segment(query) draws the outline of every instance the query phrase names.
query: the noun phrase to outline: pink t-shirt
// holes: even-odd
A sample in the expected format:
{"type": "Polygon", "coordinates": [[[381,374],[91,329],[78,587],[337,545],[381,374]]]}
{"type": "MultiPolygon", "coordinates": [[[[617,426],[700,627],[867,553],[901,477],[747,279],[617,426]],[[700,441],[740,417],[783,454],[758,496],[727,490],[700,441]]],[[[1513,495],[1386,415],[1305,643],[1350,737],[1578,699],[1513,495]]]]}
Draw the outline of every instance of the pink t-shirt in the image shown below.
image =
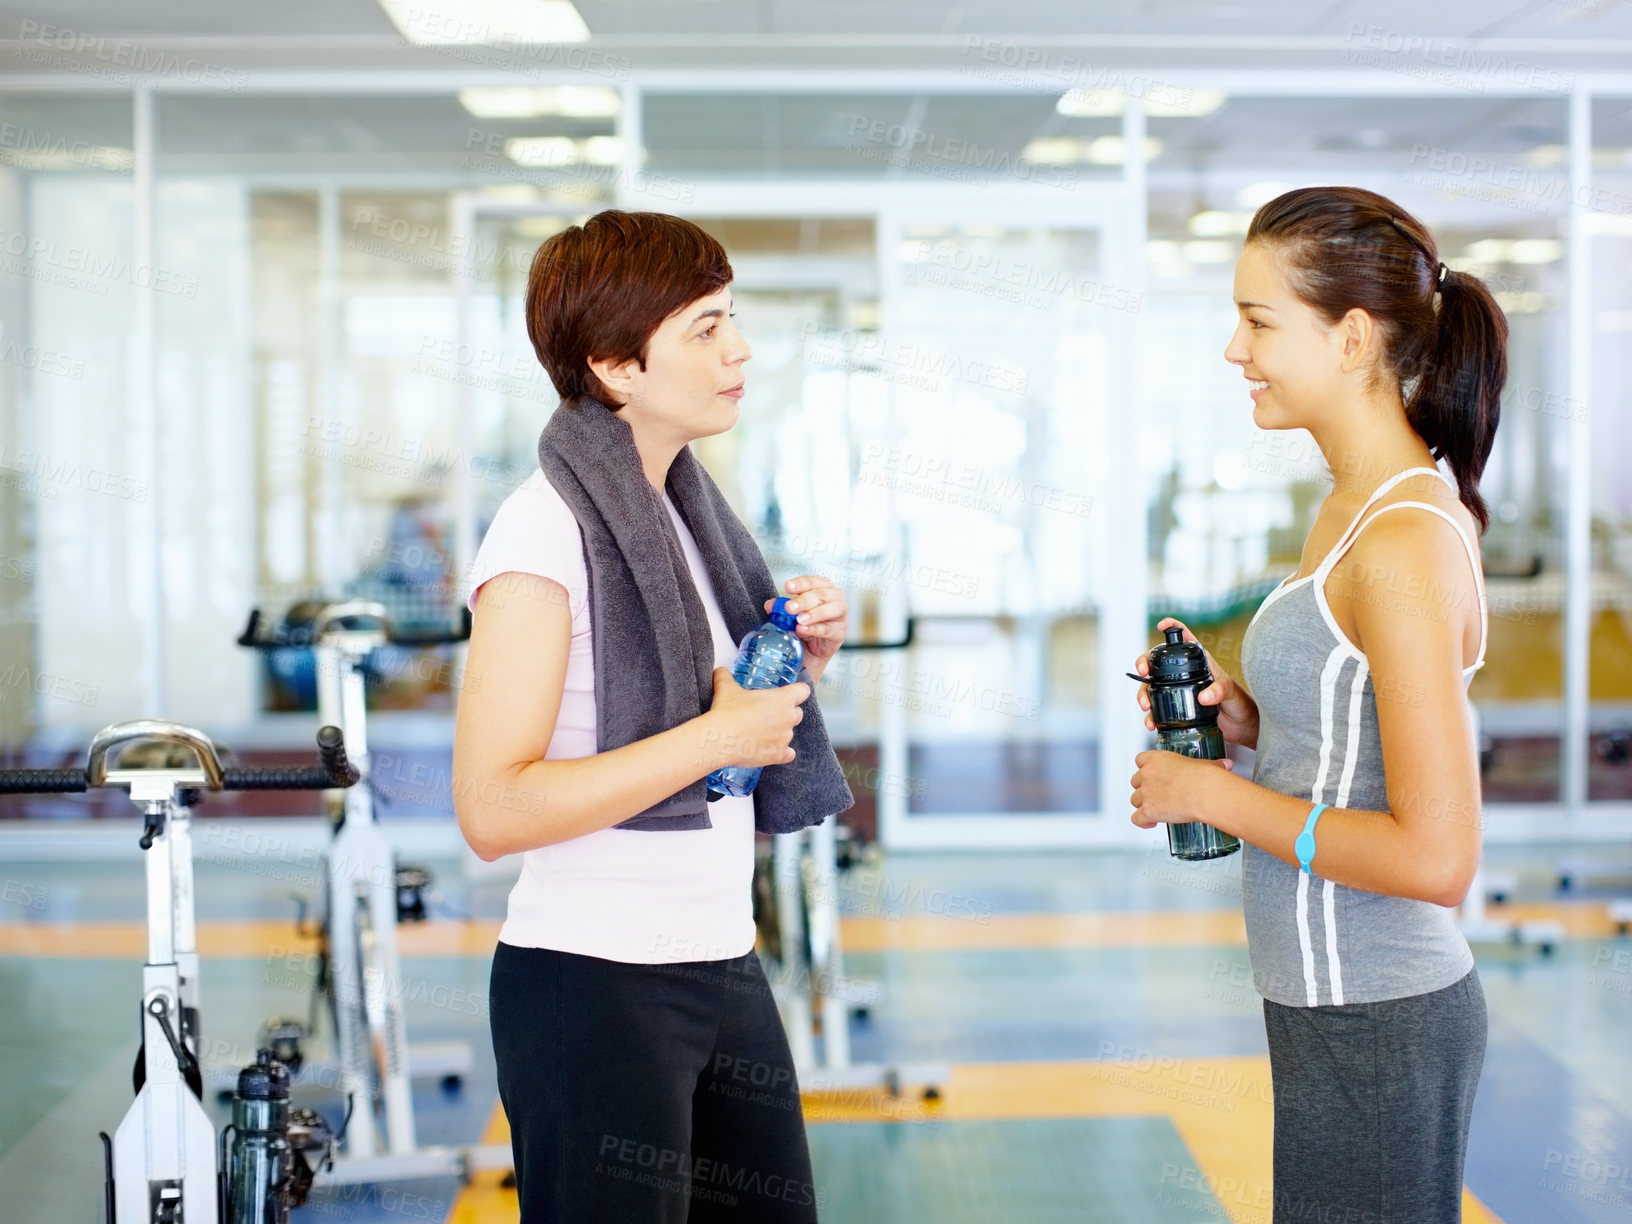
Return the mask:
{"type": "MultiPolygon", "coordinates": [[[[547,948],[623,962],[648,964],[722,959],[743,955],[755,945],[751,890],[754,850],[754,799],[725,796],[708,806],[713,828],[662,832],[608,829],[523,853],[522,873],[511,894],[499,940],[512,946],[547,948]]],[[[540,575],[559,583],[568,593],[573,630],[559,715],[544,759],[572,759],[596,753],[596,706],[587,569],[577,520],[542,472],[536,472],[503,502],[485,536],[471,570],[469,602],[478,619],[480,585],[507,571],[540,575]]],[[[693,538],[666,494],[665,501],[713,632],[716,666],[730,666],[736,653],[693,538]]]]}

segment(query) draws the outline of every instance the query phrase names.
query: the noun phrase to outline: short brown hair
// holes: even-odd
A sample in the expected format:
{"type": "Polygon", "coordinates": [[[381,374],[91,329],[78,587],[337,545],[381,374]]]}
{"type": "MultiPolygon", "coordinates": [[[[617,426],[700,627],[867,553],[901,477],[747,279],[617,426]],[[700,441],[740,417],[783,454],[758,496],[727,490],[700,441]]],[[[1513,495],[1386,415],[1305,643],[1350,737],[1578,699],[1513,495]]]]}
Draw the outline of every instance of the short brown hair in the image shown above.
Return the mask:
{"type": "Polygon", "coordinates": [[[563,400],[589,395],[611,405],[612,398],[588,366],[591,359],[638,360],[644,370],[649,339],[665,319],[691,302],[719,291],[733,280],[732,268],[721,244],[689,220],[661,213],[605,210],[547,239],[539,248],[530,267],[525,303],[527,329],[533,348],[563,400]]]}

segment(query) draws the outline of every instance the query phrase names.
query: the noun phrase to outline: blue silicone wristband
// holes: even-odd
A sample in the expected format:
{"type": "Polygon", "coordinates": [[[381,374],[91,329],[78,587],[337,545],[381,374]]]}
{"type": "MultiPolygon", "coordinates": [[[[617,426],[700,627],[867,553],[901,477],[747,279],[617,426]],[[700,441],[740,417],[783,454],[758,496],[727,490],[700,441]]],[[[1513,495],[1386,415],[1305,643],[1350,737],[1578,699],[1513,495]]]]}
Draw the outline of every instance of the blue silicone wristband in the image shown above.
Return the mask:
{"type": "Polygon", "coordinates": [[[1320,816],[1328,807],[1323,803],[1316,803],[1311,809],[1302,832],[1296,837],[1293,849],[1303,872],[1310,874],[1310,865],[1316,853],[1315,826],[1320,816]]]}

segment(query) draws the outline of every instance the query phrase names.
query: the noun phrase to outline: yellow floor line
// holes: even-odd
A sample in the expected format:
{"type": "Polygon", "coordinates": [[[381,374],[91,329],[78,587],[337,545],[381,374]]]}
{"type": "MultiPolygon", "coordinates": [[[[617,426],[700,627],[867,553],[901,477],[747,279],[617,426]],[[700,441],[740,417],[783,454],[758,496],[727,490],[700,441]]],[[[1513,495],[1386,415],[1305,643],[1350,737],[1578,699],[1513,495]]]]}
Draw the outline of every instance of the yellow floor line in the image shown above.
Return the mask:
{"type": "MultiPolygon", "coordinates": [[[[848,952],[992,950],[1239,945],[1246,941],[1243,920],[1239,910],[1182,912],[992,915],[982,922],[935,916],[915,916],[895,920],[855,917],[841,919],[841,941],[848,952]]],[[[0,924],[0,955],[18,956],[140,959],[145,953],[145,925],[137,922],[40,922],[0,924]]],[[[314,946],[287,921],[204,921],[197,926],[198,949],[207,957],[272,957],[314,946]]],[[[447,920],[405,925],[398,928],[399,951],[405,956],[488,956],[497,942],[500,922],[447,920]]]]}
{"type": "MultiPolygon", "coordinates": [[[[477,1174],[471,1184],[460,1189],[453,1202],[445,1224],[487,1224],[491,1221],[515,1222],[519,1220],[519,1204],[516,1189],[501,1184],[507,1175],[496,1171],[477,1174]]],[[[485,1144],[509,1144],[510,1132],[507,1119],[500,1104],[496,1103],[481,1140],[485,1144]]]]}
{"type": "MultiPolygon", "coordinates": [[[[127,958],[139,961],[147,954],[145,924],[136,922],[43,922],[0,924],[0,955],[32,957],[127,958]]],[[[196,936],[199,952],[208,957],[252,957],[281,956],[290,951],[315,948],[316,940],[298,934],[292,921],[209,921],[198,922],[196,936]]],[[[398,926],[398,952],[409,957],[490,956],[496,944],[500,922],[448,920],[398,926]]]]}
{"type": "MultiPolygon", "coordinates": [[[[1234,1224],[1268,1224],[1271,1130],[1267,1059],[1165,1060],[1161,1066],[1120,1065],[1114,1062],[961,1064],[954,1067],[939,1104],[925,1105],[912,1096],[889,1098],[879,1091],[806,1094],[806,1116],[811,1123],[1063,1117],[1169,1116],[1197,1163],[1194,1171],[1177,1171],[1161,1192],[1207,1204],[1215,1196],[1234,1224]]],[[[1241,913],[1233,910],[989,915],[981,919],[920,915],[891,919],[849,916],[841,922],[844,948],[854,952],[983,950],[1234,945],[1245,943],[1241,913]]],[[[138,922],[61,922],[0,922],[0,956],[140,959],[145,953],[145,925],[138,922]]],[[[198,924],[198,949],[209,957],[272,957],[315,946],[287,921],[209,921],[198,924]]],[[[487,956],[497,941],[499,922],[449,920],[399,927],[399,948],[406,957],[487,956]]],[[[1489,906],[1491,920],[1555,920],[1575,939],[1612,935],[1618,930],[1602,901],[1489,906]]],[[[456,1198],[448,1224],[476,1224],[519,1217],[515,1191],[501,1187],[501,1174],[482,1174],[456,1198]]],[[[1502,1224],[1498,1218],[1465,1189],[1465,1224],[1502,1224]]],[[[508,1143],[510,1130],[496,1106],[483,1142],[508,1143]]]]}
{"type": "Polygon", "coordinates": [[[1599,938],[1619,935],[1619,924],[1610,917],[1608,903],[1603,901],[1558,902],[1491,905],[1487,907],[1487,919],[1496,922],[1556,921],[1561,924],[1568,938],[1599,938]]]}
{"type": "MultiPolygon", "coordinates": [[[[841,942],[847,953],[1050,949],[1239,946],[1245,943],[1244,921],[1238,908],[1223,910],[982,915],[979,919],[936,915],[909,915],[898,918],[848,917],[841,919],[841,942]]],[[[141,959],[145,954],[145,925],[140,922],[64,922],[48,921],[0,922],[0,956],[141,959]]],[[[205,921],[197,925],[198,950],[211,957],[262,957],[309,949],[314,943],[297,935],[292,921],[205,921]]],[[[410,957],[489,956],[496,944],[501,922],[489,920],[437,920],[398,927],[399,952],[410,957]]],[[[1558,921],[1569,938],[1603,938],[1619,932],[1604,900],[1489,906],[1486,914],[1491,921],[1558,921]]]]}
{"type": "Polygon", "coordinates": [[[854,917],[842,920],[841,936],[846,952],[1201,946],[1245,944],[1245,927],[1240,909],[1191,911],[981,915],[979,919],[943,916],[912,915],[898,918],[854,917]]]}
{"type": "MultiPolygon", "coordinates": [[[[1209,1214],[1221,1207],[1233,1224],[1271,1224],[1272,1110],[1268,1058],[1171,1059],[1132,1055],[1120,1061],[953,1064],[938,1103],[923,1103],[912,1090],[895,1099],[876,1089],[804,1094],[805,1115],[810,1124],[1104,1117],[1164,1116],[1169,1118],[1195,1161],[1194,1168],[1165,1167],[1151,1197],[1182,1215],[1209,1214]]],[[[516,1191],[499,1186],[500,1175],[488,1174],[458,1193],[447,1224],[488,1224],[518,1220],[516,1191]]],[[[1463,1224],[1502,1224],[1501,1220],[1464,1187],[1463,1224]]],[[[510,1128],[497,1105],[483,1136],[484,1143],[508,1143],[510,1128]]]]}

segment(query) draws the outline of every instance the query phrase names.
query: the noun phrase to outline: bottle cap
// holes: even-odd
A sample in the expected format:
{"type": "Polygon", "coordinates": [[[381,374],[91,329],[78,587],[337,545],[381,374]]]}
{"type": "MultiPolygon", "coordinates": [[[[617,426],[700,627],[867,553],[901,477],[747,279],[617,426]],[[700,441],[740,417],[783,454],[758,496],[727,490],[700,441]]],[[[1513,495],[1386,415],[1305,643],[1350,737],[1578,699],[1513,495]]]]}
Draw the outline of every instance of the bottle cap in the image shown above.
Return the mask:
{"type": "Polygon", "coordinates": [[[271,1100],[287,1100],[289,1096],[290,1078],[288,1069],[280,1062],[275,1059],[271,1050],[262,1048],[257,1053],[257,1062],[240,1070],[237,1082],[237,1096],[244,1099],[271,1100]]]}
{"type": "Polygon", "coordinates": [[[781,629],[790,632],[794,631],[797,625],[796,614],[787,611],[788,597],[777,597],[774,601],[769,617],[770,623],[781,629]]]}
{"type": "Polygon", "coordinates": [[[1154,647],[1149,653],[1149,682],[1160,684],[1210,683],[1212,679],[1203,648],[1197,643],[1183,641],[1183,629],[1171,627],[1164,631],[1165,642],[1154,647]]]}

